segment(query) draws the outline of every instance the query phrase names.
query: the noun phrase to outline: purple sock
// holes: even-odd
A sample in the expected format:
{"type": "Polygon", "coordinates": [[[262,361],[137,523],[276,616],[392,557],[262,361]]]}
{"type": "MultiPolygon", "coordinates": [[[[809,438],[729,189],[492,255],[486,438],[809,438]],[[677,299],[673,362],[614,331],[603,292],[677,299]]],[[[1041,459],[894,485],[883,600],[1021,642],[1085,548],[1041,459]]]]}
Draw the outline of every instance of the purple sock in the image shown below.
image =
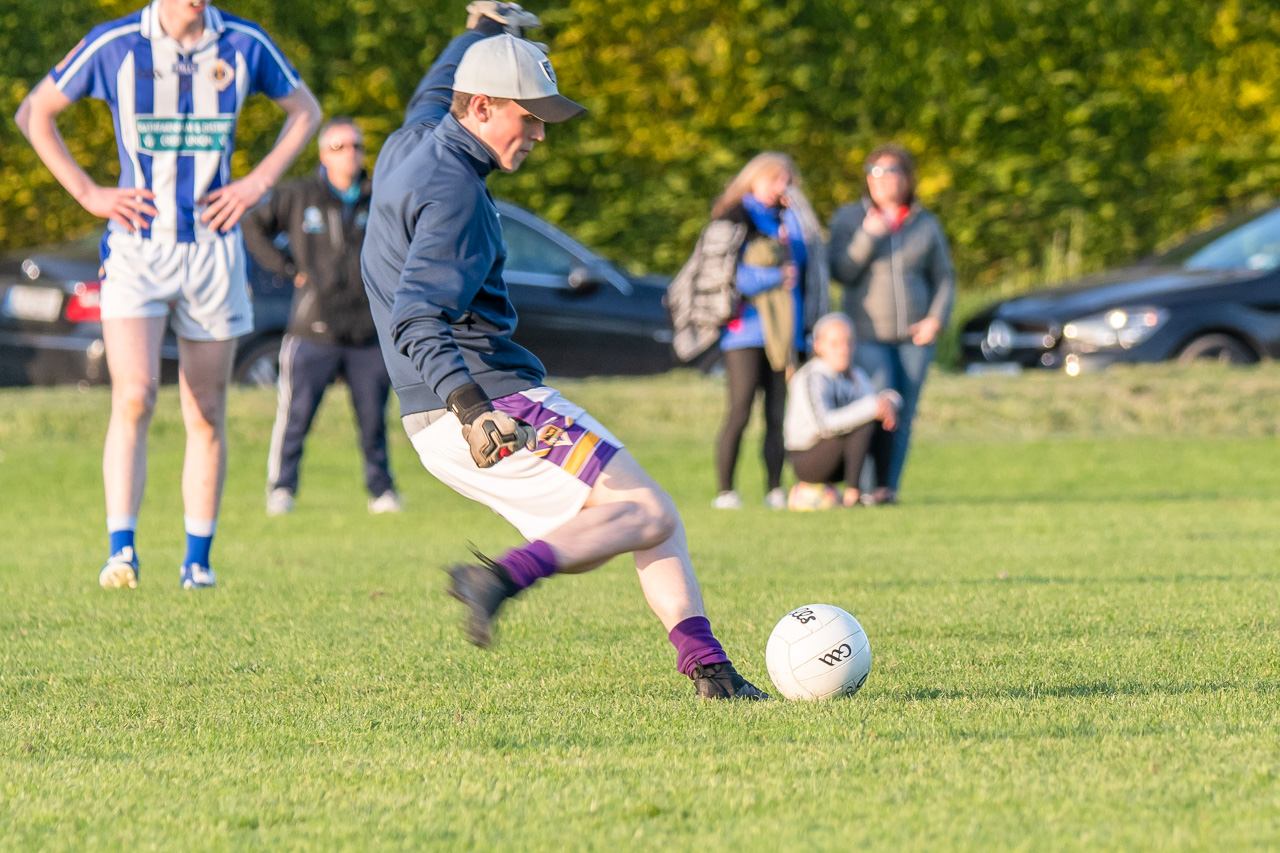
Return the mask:
{"type": "Polygon", "coordinates": [[[677,670],[690,678],[696,665],[703,664],[728,663],[729,659],[721,646],[712,633],[709,621],[706,617],[697,616],[685,619],[671,630],[668,637],[677,650],[677,670]]]}
{"type": "Polygon", "coordinates": [[[505,569],[513,583],[521,589],[528,588],[540,579],[548,577],[555,573],[558,568],[557,559],[551,547],[543,541],[536,540],[520,548],[511,549],[496,562],[505,569]]]}

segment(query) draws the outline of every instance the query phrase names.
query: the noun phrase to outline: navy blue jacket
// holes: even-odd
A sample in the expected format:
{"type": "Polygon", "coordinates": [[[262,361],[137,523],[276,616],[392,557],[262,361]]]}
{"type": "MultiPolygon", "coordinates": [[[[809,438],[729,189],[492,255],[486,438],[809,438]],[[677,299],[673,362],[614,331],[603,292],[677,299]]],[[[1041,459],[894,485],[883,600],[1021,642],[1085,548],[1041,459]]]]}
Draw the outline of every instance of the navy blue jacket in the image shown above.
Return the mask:
{"type": "Polygon", "coordinates": [[[470,44],[486,36],[470,31],[451,42],[427,74],[411,102],[404,126],[390,136],[380,152],[374,174],[372,203],[361,260],[362,273],[384,357],[404,414],[443,408],[450,392],[473,381],[492,399],[540,385],[546,373],[539,359],[509,339],[518,322],[502,276],[506,252],[497,211],[484,179],[498,165],[484,145],[448,113],[456,64],[470,44]]]}

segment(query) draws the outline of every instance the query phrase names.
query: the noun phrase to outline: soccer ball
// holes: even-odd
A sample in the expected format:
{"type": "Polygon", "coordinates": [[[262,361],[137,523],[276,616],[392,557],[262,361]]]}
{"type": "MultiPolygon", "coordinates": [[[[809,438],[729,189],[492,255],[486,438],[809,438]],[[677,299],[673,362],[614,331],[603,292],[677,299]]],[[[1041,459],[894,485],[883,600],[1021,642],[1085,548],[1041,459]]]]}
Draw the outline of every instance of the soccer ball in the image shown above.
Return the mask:
{"type": "Polygon", "coordinates": [[[831,486],[824,484],[813,484],[798,482],[790,489],[788,497],[788,509],[795,511],[812,511],[832,509],[840,505],[841,501],[839,493],[831,486]]]}
{"type": "Polygon", "coordinates": [[[857,619],[839,607],[823,604],[812,604],[792,611],[782,618],[773,629],[766,647],[766,663],[769,674],[779,693],[790,700],[815,700],[855,695],[867,679],[871,662],[871,651],[867,636],[857,619]]]}

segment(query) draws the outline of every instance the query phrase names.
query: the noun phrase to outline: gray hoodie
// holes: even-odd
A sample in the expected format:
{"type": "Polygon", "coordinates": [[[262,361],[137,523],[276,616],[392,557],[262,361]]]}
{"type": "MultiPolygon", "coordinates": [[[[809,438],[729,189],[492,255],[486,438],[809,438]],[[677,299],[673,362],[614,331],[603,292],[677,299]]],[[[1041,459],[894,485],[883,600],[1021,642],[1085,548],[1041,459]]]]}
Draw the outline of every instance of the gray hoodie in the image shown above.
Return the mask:
{"type": "MultiPolygon", "coordinates": [[[[820,357],[815,357],[799,369],[788,383],[786,411],[784,421],[784,444],[788,451],[805,451],[824,439],[843,435],[876,419],[879,402],[878,396],[865,372],[855,367],[839,374],[820,357]]],[[[890,390],[888,396],[895,406],[901,406],[901,396],[890,390]]]]}
{"type": "Polygon", "coordinates": [[[861,202],[840,207],[834,214],[831,223],[829,252],[832,276],[844,287],[844,310],[854,321],[857,336],[862,340],[896,343],[910,340],[909,327],[928,316],[936,319],[945,327],[949,320],[955,291],[955,274],[946,237],[936,217],[915,202],[899,230],[877,239],[861,229],[861,225],[872,202],[864,198],[861,202]]]}

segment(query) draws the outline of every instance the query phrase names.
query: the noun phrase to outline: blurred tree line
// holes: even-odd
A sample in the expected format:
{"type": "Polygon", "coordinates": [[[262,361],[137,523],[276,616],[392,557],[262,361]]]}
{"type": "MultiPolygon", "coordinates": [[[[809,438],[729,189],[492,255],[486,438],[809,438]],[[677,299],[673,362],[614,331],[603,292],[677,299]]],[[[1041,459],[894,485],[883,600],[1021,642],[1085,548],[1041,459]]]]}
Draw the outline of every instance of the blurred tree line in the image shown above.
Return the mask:
{"type": "MultiPolygon", "coordinates": [[[[898,139],[919,155],[921,197],[939,214],[951,238],[966,288],[1029,273],[1056,275],[1133,258],[1229,210],[1269,200],[1280,184],[1280,9],[1265,0],[671,0],[602,4],[594,0],[564,0],[554,5],[528,0],[543,21],[563,90],[590,108],[587,118],[549,129],[549,138],[517,175],[492,178],[494,192],[532,209],[632,268],[672,271],[682,263],[706,218],[710,201],[747,157],[763,149],[781,149],[797,159],[813,203],[823,217],[862,192],[861,160],[876,143],[898,139]]],[[[368,133],[372,154],[396,126],[419,77],[464,21],[463,0],[227,0],[219,7],[260,22],[279,42],[330,113],[355,115],[368,133]]],[[[13,248],[80,235],[97,227],[38,162],[10,119],[22,97],[93,25],[139,8],[142,0],[6,0],[0,18],[0,248],[13,248]]],[[[109,113],[100,103],[73,106],[61,123],[73,153],[99,181],[114,183],[117,172],[109,113]]],[[[275,106],[259,97],[245,111],[239,129],[238,176],[270,148],[281,121],[275,106]]],[[[293,171],[315,166],[314,148],[293,171]]]]}

